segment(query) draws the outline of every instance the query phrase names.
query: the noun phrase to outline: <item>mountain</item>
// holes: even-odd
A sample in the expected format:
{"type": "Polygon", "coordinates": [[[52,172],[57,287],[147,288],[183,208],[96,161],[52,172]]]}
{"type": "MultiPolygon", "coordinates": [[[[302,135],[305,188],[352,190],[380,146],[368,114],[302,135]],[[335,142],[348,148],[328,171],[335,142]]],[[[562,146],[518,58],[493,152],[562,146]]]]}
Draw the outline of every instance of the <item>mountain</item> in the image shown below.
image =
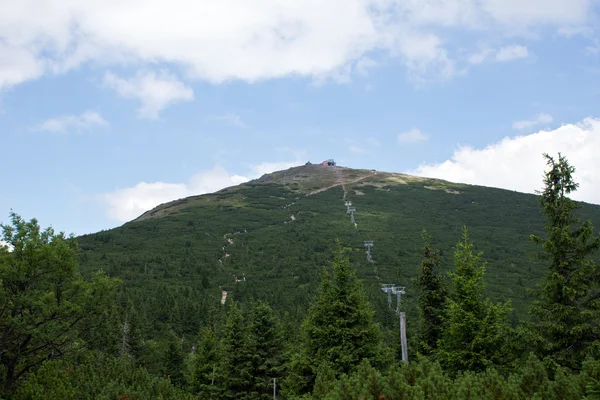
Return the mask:
{"type": "MultiPolygon", "coordinates": [[[[452,267],[453,248],[460,237],[461,226],[467,225],[477,250],[483,251],[488,264],[486,276],[488,294],[495,300],[513,299],[514,318],[525,318],[532,297],[526,291],[540,281],[547,267],[532,257],[539,250],[530,241],[530,234],[545,235],[536,195],[386,172],[309,164],[262,176],[256,180],[210,194],[189,197],[160,205],[118,228],[79,237],[82,271],[88,272],[101,268],[124,280],[123,296],[133,299],[153,324],[167,323],[184,334],[195,334],[199,325],[206,321],[223,298],[239,300],[242,304],[252,299],[265,299],[277,310],[286,314],[290,324],[296,327],[312,300],[324,266],[328,265],[336,237],[351,250],[351,258],[382,323],[391,327],[395,318],[388,308],[386,295],[380,290],[381,284],[390,283],[407,286],[402,306],[410,315],[416,315],[413,279],[417,273],[421,256],[421,232],[424,227],[433,237],[433,245],[441,250],[446,271],[452,267]],[[374,241],[371,250],[372,262],[367,262],[365,241],[374,241]],[[346,203],[351,201],[356,224],[352,224],[346,203]]],[[[595,226],[600,226],[600,206],[583,203],[579,213],[583,219],[591,219],[595,226]]]]}

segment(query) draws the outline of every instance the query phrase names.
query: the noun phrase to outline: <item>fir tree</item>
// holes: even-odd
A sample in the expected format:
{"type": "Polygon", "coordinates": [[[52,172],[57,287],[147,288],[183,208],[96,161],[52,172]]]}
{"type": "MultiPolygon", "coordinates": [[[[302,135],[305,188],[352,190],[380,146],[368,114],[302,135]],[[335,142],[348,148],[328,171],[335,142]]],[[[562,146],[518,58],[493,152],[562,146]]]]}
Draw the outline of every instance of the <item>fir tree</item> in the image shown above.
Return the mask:
{"type": "Polygon", "coordinates": [[[510,310],[509,301],[505,304],[493,304],[488,298],[484,298],[485,282],[484,283],[485,263],[481,260],[482,254],[473,254],[473,245],[469,241],[468,232],[465,226],[462,233],[462,241],[458,243],[454,256],[455,271],[449,274],[454,285],[454,291],[447,300],[448,305],[443,327],[442,338],[438,343],[438,356],[443,365],[453,372],[464,371],[482,371],[492,365],[501,365],[507,362],[506,357],[504,336],[508,328],[505,322],[507,315],[510,310]]]}
{"type": "Polygon", "coordinates": [[[443,277],[438,272],[440,268],[441,258],[438,249],[431,249],[431,236],[423,229],[422,236],[424,241],[423,254],[421,265],[421,275],[417,278],[416,283],[421,291],[419,298],[420,327],[419,340],[419,350],[424,354],[428,355],[434,353],[437,347],[437,342],[441,337],[442,326],[444,314],[447,292],[443,277]]]}
{"type": "Polygon", "coordinates": [[[314,385],[317,370],[321,364],[328,363],[336,376],[353,371],[364,360],[377,360],[381,353],[381,332],[379,326],[373,321],[374,313],[366,298],[362,284],[352,267],[338,239],[334,257],[332,278],[325,270],[316,302],[311,307],[302,325],[303,340],[300,352],[291,362],[291,374],[286,381],[287,391],[298,394],[310,392],[314,385]]]}
{"type": "Polygon", "coordinates": [[[590,221],[581,222],[573,213],[580,206],[568,197],[570,193],[576,191],[578,187],[572,176],[575,170],[561,154],[556,162],[551,156],[544,154],[550,170],[546,172],[544,181],[545,187],[539,198],[543,214],[547,219],[545,226],[547,234],[546,239],[531,235],[534,242],[542,245],[543,251],[540,257],[549,263],[548,272],[535,292],[537,297],[531,308],[531,313],[536,320],[532,330],[538,346],[538,351],[542,357],[549,357],[563,366],[577,369],[590,349],[598,346],[600,335],[599,325],[600,321],[600,266],[591,259],[600,246],[600,237],[594,235],[594,228],[590,221]]]}

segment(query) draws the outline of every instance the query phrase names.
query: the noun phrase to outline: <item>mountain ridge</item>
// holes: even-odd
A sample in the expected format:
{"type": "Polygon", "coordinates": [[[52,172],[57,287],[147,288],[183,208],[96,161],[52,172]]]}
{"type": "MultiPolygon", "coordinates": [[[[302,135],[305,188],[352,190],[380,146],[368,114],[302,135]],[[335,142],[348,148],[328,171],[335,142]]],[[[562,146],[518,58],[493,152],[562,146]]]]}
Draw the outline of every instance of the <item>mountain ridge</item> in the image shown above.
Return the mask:
{"type": "MultiPolygon", "coordinates": [[[[403,298],[409,318],[416,318],[416,291],[411,283],[419,270],[422,243],[421,232],[424,227],[433,237],[433,246],[439,248],[444,259],[441,273],[451,270],[454,247],[460,239],[460,229],[467,225],[476,248],[488,262],[486,278],[488,296],[497,301],[512,299],[515,310],[514,319],[527,318],[527,308],[533,299],[527,290],[538,284],[547,267],[533,256],[540,250],[530,240],[531,234],[544,236],[544,223],[536,196],[507,190],[378,171],[316,165],[305,165],[264,175],[254,180],[213,193],[189,197],[164,204],[117,228],[79,237],[82,255],[81,266],[84,274],[101,268],[124,281],[124,290],[134,297],[151,321],[186,320],[188,311],[175,307],[193,295],[196,312],[210,314],[212,308],[221,304],[223,290],[227,292],[227,301],[232,298],[242,303],[258,300],[265,300],[281,313],[288,313],[293,321],[300,321],[314,296],[324,268],[328,268],[336,238],[349,250],[349,255],[383,326],[393,329],[394,317],[388,311],[386,299],[380,289],[382,283],[392,283],[408,287],[403,298]],[[366,241],[375,241],[371,250],[372,262],[367,261],[366,241]],[[163,305],[157,293],[171,299],[168,307],[163,305]],[[351,215],[345,202],[351,202],[355,212],[351,215]]],[[[600,206],[581,203],[580,216],[600,227],[600,206]]],[[[178,322],[176,332],[190,334],[198,327],[178,322]]]]}
{"type": "MultiPolygon", "coordinates": [[[[362,181],[367,184],[370,178],[378,177],[390,182],[390,184],[405,184],[409,181],[413,182],[422,181],[437,182],[441,185],[446,185],[452,182],[439,179],[427,178],[400,173],[377,171],[373,169],[356,169],[340,166],[330,166],[319,164],[308,164],[291,167],[287,169],[264,174],[260,177],[240,184],[227,187],[214,192],[189,196],[161,204],[145,212],[131,221],[141,221],[149,218],[163,216],[166,209],[204,198],[209,199],[215,195],[226,193],[239,187],[244,187],[249,184],[278,184],[294,188],[293,190],[302,195],[313,195],[322,191],[347,184],[352,184],[362,181]]],[[[370,183],[375,186],[382,184],[381,179],[370,183]]]]}

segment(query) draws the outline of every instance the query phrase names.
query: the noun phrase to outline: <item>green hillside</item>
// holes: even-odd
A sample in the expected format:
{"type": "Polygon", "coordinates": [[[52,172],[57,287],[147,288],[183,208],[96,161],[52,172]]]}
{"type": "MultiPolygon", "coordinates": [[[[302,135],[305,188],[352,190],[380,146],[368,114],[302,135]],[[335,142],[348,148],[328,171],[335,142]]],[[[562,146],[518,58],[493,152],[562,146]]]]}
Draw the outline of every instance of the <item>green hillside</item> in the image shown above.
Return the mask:
{"type": "MultiPolygon", "coordinates": [[[[378,319],[391,329],[395,317],[387,308],[387,298],[380,288],[382,282],[407,286],[402,305],[410,318],[416,315],[414,286],[412,281],[419,267],[422,228],[427,229],[433,237],[433,245],[441,250],[446,268],[450,268],[454,246],[460,238],[460,229],[464,225],[468,226],[477,250],[482,251],[489,264],[486,275],[488,294],[495,300],[512,299],[515,310],[512,319],[525,318],[531,298],[527,290],[537,284],[547,268],[532,258],[538,249],[529,240],[530,233],[544,235],[537,196],[499,189],[418,178],[405,175],[318,165],[307,165],[266,175],[257,180],[211,194],[186,198],[162,205],[118,228],[78,238],[82,253],[82,269],[88,272],[102,268],[124,281],[123,293],[134,301],[156,328],[167,322],[181,335],[196,335],[199,325],[219,306],[223,291],[243,304],[251,299],[263,299],[287,317],[289,325],[298,324],[314,296],[323,268],[330,260],[335,238],[339,238],[344,246],[352,248],[351,259],[364,282],[370,301],[375,305],[378,319]],[[351,223],[344,201],[350,201],[355,209],[356,226],[351,223]],[[371,251],[373,263],[366,262],[365,240],[375,241],[371,251]]],[[[600,207],[584,203],[578,214],[600,227],[600,207]]]]}
{"type": "Polygon", "coordinates": [[[503,190],[381,172],[310,164],[263,176],[257,180],[211,194],[186,198],[161,205],[121,227],[74,239],[11,213],[11,225],[1,225],[2,238],[10,246],[0,246],[0,397],[11,399],[149,398],[178,399],[367,399],[484,398],[513,399],[570,399],[600,393],[600,293],[600,266],[595,259],[600,243],[589,221],[600,226],[600,207],[574,203],[567,195],[577,188],[571,176],[573,169],[562,156],[557,163],[547,156],[550,171],[546,171],[542,197],[503,190]],[[398,310],[381,289],[383,284],[406,286],[398,310]],[[532,233],[543,243],[547,261],[543,263],[531,238],[532,233]],[[535,299],[529,290],[543,281],[535,299]],[[579,224],[573,211],[586,222],[579,224]],[[367,253],[366,242],[374,245],[367,253]]]}

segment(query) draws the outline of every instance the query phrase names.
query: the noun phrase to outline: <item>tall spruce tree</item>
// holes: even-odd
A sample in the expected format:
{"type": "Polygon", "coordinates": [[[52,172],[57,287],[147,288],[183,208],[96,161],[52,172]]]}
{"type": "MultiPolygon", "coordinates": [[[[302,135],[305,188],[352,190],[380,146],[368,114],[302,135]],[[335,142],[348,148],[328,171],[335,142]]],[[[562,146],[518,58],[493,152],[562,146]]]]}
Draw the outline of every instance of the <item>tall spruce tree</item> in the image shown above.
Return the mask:
{"type": "Polygon", "coordinates": [[[508,329],[506,322],[507,315],[510,310],[509,302],[502,304],[493,304],[489,298],[484,298],[485,282],[484,283],[485,264],[482,260],[482,253],[473,254],[473,245],[469,240],[467,228],[463,227],[462,240],[458,243],[454,256],[455,271],[449,274],[454,286],[453,291],[447,301],[447,307],[442,335],[442,339],[438,341],[438,357],[441,363],[452,372],[465,371],[483,371],[489,366],[507,363],[505,347],[505,334],[508,329]]]}
{"type": "Polygon", "coordinates": [[[433,354],[437,348],[437,343],[441,336],[443,320],[447,295],[447,291],[443,276],[439,274],[441,259],[439,250],[431,248],[431,237],[424,228],[421,234],[424,242],[423,257],[421,263],[421,274],[416,280],[416,285],[420,288],[419,303],[420,324],[419,341],[419,350],[422,354],[429,355],[433,354]]]}
{"type": "Polygon", "coordinates": [[[215,384],[216,373],[219,362],[219,355],[215,335],[213,329],[203,329],[201,333],[201,339],[192,363],[192,370],[190,386],[191,391],[197,394],[203,399],[216,398],[217,391],[215,384]]]}
{"type": "Polygon", "coordinates": [[[273,385],[272,378],[281,378],[283,371],[283,365],[282,352],[283,348],[282,333],[282,328],[280,322],[274,314],[270,306],[262,302],[254,305],[250,315],[249,338],[249,345],[252,357],[251,362],[252,387],[250,394],[250,399],[263,399],[268,400],[272,398],[273,385]]]}
{"type": "Polygon", "coordinates": [[[531,308],[531,313],[535,319],[532,332],[536,340],[538,350],[541,356],[550,358],[561,365],[572,368],[578,368],[588,352],[593,348],[597,350],[600,343],[600,266],[591,259],[600,246],[600,236],[594,236],[594,228],[590,221],[581,222],[573,213],[580,206],[567,196],[578,189],[578,185],[573,178],[574,169],[560,153],[557,161],[547,154],[543,154],[550,168],[545,174],[544,182],[545,186],[539,197],[543,215],[547,218],[545,226],[547,234],[545,239],[532,235],[533,241],[541,245],[544,250],[540,257],[549,263],[548,271],[543,280],[535,291],[537,298],[531,308]]]}
{"type": "Polygon", "coordinates": [[[249,345],[248,331],[246,322],[236,302],[230,301],[221,349],[220,384],[225,399],[246,399],[252,388],[251,359],[252,355],[249,345]]]}
{"type": "Polygon", "coordinates": [[[183,373],[184,365],[184,355],[181,347],[181,343],[174,334],[172,334],[163,356],[163,369],[164,375],[169,377],[172,384],[178,387],[182,387],[184,383],[184,377],[183,373]]]}
{"type": "Polygon", "coordinates": [[[338,239],[334,257],[332,278],[325,270],[316,301],[310,308],[302,326],[303,339],[300,351],[296,357],[292,359],[290,366],[291,370],[286,381],[286,388],[289,393],[302,394],[312,391],[319,368],[325,364],[336,376],[354,371],[363,359],[374,361],[381,355],[381,332],[379,327],[374,321],[374,312],[366,297],[361,283],[351,265],[348,257],[338,239]]]}

